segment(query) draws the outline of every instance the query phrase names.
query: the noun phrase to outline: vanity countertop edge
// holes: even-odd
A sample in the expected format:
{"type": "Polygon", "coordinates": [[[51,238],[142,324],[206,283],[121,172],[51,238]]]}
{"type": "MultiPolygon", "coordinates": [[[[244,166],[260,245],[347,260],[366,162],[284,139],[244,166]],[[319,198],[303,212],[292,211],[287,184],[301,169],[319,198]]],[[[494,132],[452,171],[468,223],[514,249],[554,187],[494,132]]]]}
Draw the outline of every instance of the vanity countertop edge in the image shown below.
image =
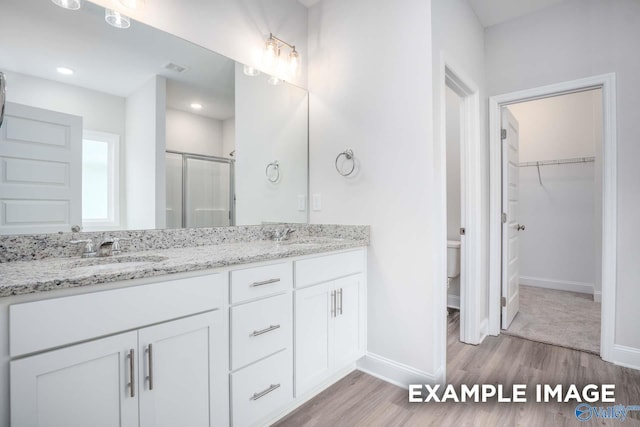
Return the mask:
{"type": "Polygon", "coordinates": [[[95,258],[52,258],[41,260],[0,263],[0,298],[110,283],[206,270],[313,255],[366,247],[369,240],[352,239],[316,238],[315,239],[295,240],[279,243],[268,240],[217,244],[213,245],[151,250],[125,253],[113,257],[95,258]]]}

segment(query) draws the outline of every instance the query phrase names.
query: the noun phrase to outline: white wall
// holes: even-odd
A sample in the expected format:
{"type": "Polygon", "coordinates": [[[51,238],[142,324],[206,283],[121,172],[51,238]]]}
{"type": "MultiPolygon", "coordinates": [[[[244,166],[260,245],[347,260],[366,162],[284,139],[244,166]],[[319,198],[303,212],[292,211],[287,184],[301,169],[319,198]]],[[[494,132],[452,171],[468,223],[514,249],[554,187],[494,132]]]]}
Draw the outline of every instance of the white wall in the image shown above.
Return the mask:
{"type": "Polygon", "coordinates": [[[222,134],[222,157],[234,157],[229,154],[235,150],[235,138],[236,140],[235,131],[235,118],[231,118],[223,121],[222,134]]]}
{"type": "Polygon", "coordinates": [[[282,222],[303,223],[307,221],[307,209],[298,210],[298,196],[306,197],[307,189],[308,134],[308,96],[306,90],[289,84],[269,85],[264,75],[253,77],[244,75],[241,64],[236,64],[236,107],[235,122],[237,126],[235,136],[236,155],[235,172],[236,204],[236,225],[259,224],[263,222],[282,222]],[[268,182],[265,171],[267,164],[278,160],[280,178],[276,183],[268,182]]]}
{"type": "MultiPolygon", "coordinates": [[[[233,0],[190,0],[186,2],[171,0],[148,0],[144,9],[139,12],[127,14],[151,26],[171,33],[245,64],[257,63],[264,48],[264,43],[270,32],[282,39],[295,45],[301,56],[301,74],[291,81],[306,88],[307,80],[307,9],[296,0],[245,0],[241,1],[233,0]]],[[[111,8],[119,8],[118,3],[111,0],[91,0],[95,3],[111,8]]]]}
{"type": "Polygon", "coordinates": [[[166,106],[166,78],[155,76],[138,90],[129,96],[126,101],[126,142],[124,146],[125,156],[127,215],[127,229],[144,229],[165,228],[166,195],[165,190],[165,148],[166,122],[165,118],[166,106]]]}
{"type": "Polygon", "coordinates": [[[168,108],[166,111],[166,149],[175,151],[208,156],[226,156],[223,152],[223,122],[215,119],[178,110],[168,108]]]}
{"type": "Polygon", "coordinates": [[[637,42],[640,38],[640,2],[628,0],[604,1],[592,0],[570,0],[556,6],[516,20],[488,28],[486,32],[487,82],[490,96],[615,71],[617,88],[617,148],[618,152],[617,177],[618,188],[617,243],[617,279],[615,343],[640,350],[640,335],[637,330],[640,319],[637,303],[640,299],[638,280],[640,276],[640,246],[638,242],[637,220],[640,216],[640,195],[638,191],[640,172],[637,161],[640,156],[640,145],[637,141],[640,130],[640,82],[637,77],[640,69],[640,58],[637,54],[637,42]]]}
{"type": "Polygon", "coordinates": [[[520,284],[590,293],[600,292],[600,281],[596,276],[596,265],[601,262],[595,255],[601,251],[601,241],[597,240],[596,231],[602,227],[595,222],[595,214],[603,208],[596,200],[595,184],[601,153],[595,149],[601,146],[602,134],[602,116],[593,114],[601,109],[601,90],[596,90],[526,102],[508,106],[519,123],[520,162],[524,162],[598,156],[598,163],[587,163],[552,166],[542,166],[540,170],[543,185],[539,181],[537,167],[521,167],[519,171],[520,183],[519,221],[528,227],[520,236],[520,284]]]}
{"type": "Polygon", "coordinates": [[[435,251],[432,239],[434,228],[432,195],[436,189],[433,184],[432,107],[430,1],[400,0],[323,0],[309,10],[310,168],[310,193],[322,195],[322,211],[311,211],[311,223],[371,224],[371,242],[368,254],[368,352],[378,356],[377,361],[389,359],[412,369],[410,376],[417,381],[424,381],[438,374],[440,366],[434,346],[434,301],[432,275],[435,251]],[[347,179],[336,172],[334,164],[336,155],[351,147],[360,166],[357,175],[347,179]]]}

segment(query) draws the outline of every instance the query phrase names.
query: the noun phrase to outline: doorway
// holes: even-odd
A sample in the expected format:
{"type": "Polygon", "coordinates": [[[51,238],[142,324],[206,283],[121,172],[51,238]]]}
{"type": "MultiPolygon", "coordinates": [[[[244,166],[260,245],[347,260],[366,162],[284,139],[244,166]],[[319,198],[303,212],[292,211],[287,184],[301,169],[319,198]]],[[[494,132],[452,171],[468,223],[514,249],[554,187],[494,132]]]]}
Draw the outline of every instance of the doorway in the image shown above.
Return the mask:
{"type": "MultiPolygon", "coordinates": [[[[602,158],[602,172],[599,176],[602,183],[602,226],[599,230],[602,235],[602,251],[595,263],[601,266],[601,272],[597,272],[602,286],[602,305],[600,325],[600,354],[603,359],[610,360],[610,353],[613,347],[613,337],[615,314],[614,298],[615,292],[615,229],[616,193],[615,172],[616,166],[615,127],[615,79],[613,73],[499,96],[490,98],[490,247],[489,330],[492,335],[498,335],[502,328],[506,326],[518,310],[518,262],[510,267],[509,263],[516,258],[518,233],[526,231],[526,225],[518,221],[517,206],[518,199],[510,196],[510,203],[503,203],[501,196],[511,188],[507,179],[511,175],[502,173],[505,164],[514,169],[513,158],[510,163],[502,156],[503,146],[508,145],[513,152],[514,142],[509,140],[509,130],[504,140],[502,131],[504,122],[509,121],[508,114],[504,115],[505,107],[532,100],[549,98],[589,90],[602,90],[602,145],[595,157],[602,158]],[[515,242],[515,246],[509,247],[509,241],[515,242]],[[508,248],[513,249],[510,254],[508,248]]],[[[538,163],[531,165],[525,162],[524,167],[534,167],[537,174],[538,163]]],[[[538,177],[539,183],[542,178],[542,172],[538,177]]]]}

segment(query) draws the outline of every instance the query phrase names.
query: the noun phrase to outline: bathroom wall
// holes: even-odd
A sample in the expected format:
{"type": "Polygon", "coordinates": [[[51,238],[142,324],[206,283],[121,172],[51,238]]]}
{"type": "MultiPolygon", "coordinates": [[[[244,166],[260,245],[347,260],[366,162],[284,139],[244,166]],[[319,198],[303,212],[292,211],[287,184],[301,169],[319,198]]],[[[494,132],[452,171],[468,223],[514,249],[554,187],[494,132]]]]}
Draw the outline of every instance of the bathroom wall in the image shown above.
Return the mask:
{"type": "Polygon", "coordinates": [[[173,109],[166,109],[166,149],[176,151],[209,156],[228,157],[228,153],[223,153],[223,121],[210,118],[195,114],[173,109]]]}
{"type": "Polygon", "coordinates": [[[165,228],[165,213],[166,203],[165,182],[166,88],[166,81],[164,77],[155,76],[126,99],[126,138],[127,142],[124,147],[126,185],[125,190],[127,209],[127,228],[132,230],[161,228],[165,228]]]}
{"type": "MultiPolygon", "coordinates": [[[[461,116],[460,112],[461,104],[461,98],[447,86],[446,91],[446,141],[447,145],[446,152],[447,190],[447,240],[453,240],[460,241],[460,237],[459,230],[461,226],[461,175],[460,136],[461,116]]],[[[460,275],[450,281],[447,294],[447,306],[460,308],[460,275]]]]}
{"type": "MultiPolygon", "coordinates": [[[[595,267],[601,260],[596,258],[596,248],[602,246],[594,234],[600,225],[595,223],[595,212],[602,208],[596,204],[595,179],[601,172],[596,168],[600,162],[540,167],[542,186],[535,167],[521,167],[519,171],[520,181],[520,194],[519,221],[528,227],[520,235],[520,284],[593,294],[600,287],[595,267]]],[[[597,90],[544,99],[513,105],[509,108],[519,122],[520,162],[600,156],[595,147],[601,146],[602,132],[602,117],[593,115],[595,111],[601,111],[601,91],[597,90]]]]}
{"type": "Polygon", "coordinates": [[[368,357],[364,368],[402,383],[406,381],[430,381],[442,374],[435,344],[434,258],[438,256],[433,240],[438,224],[434,224],[433,174],[431,19],[430,1],[397,0],[323,0],[309,10],[309,56],[311,193],[321,196],[323,209],[311,212],[311,222],[319,223],[371,224],[371,240],[368,253],[368,357]],[[352,148],[358,163],[357,173],[347,178],[340,176],[335,169],[336,155],[348,148],[352,148]]]}
{"type": "Polygon", "coordinates": [[[231,118],[223,121],[222,134],[222,146],[223,144],[222,153],[222,157],[235,157],[230,154],[235,150],[235,118],[231,118]]]}
{"type": "Polygon", "coordinates": [[[606,2],[595,0],[568,0],[548,9],[486,29],[487,82],[490,96],[610,72],[616,72],[617,101],[617,267],[615,343],[620,347],[615,348],[616,357],[625,358],[625,363],[640,366],[640,335],[637,330],[640,319],[637,303],[640,299],[640,287],[636,285],[640,276],[640,248],[638,244],[637,219],[640,215],[640,169],[636,161],[640,156],[640,145],[636,142],[640,131],[640,81],[637,77],[640,66],[640,58],[637,54],[637,42],[640,38],[640,2],[629,0],[606,2]]]}

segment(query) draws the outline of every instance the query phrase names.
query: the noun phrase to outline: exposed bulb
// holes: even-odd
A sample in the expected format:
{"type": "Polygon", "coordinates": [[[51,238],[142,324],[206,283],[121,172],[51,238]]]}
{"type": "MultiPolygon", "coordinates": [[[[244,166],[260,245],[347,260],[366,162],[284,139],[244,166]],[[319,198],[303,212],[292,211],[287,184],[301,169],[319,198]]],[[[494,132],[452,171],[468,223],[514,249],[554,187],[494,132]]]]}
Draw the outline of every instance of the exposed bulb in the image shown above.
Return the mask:
{"type": "Polygon", "coordinates": [[[52,0],[53,3],[62,8],[70,10],[77,10],[81,8],[81,0],[52,0]]]}
{"type": "Polygon", "coordinates": [[[115,10],[109,9],[105,9],[105,19],[108,24],[116,28],[124,29],[129,28],[131,24],[130,22],[130,18],[126,16],[115,10]]]}
{"type": "Polygon", "coordinates": [[[299,53],[295,50],[295,46],[289,55],[289,72],[291,76],[296,76],[299,74],[300,68],[300,57],[299,53]]]}
{"type": "Polygon", "coordinates": [[[268,38],[265,44],[265,49],[263,57],[263,64],[268,68],[274,65],[278,55],[278,50],[277,41],[272,38],[268,38]]]}

